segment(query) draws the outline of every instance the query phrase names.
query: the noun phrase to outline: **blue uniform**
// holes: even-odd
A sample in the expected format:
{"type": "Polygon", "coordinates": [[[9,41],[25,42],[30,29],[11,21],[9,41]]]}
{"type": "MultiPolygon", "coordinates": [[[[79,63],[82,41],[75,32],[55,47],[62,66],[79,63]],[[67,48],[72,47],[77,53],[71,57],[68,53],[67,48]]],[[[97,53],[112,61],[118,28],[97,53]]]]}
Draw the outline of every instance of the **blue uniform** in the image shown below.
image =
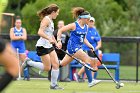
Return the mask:
{"type": "MultiPolygon", "coordinates": [[[[90,42],[88,43],[92,44],[92,45],[95,49],[97,45],[97,42],[101,40],[101,38],[99,34],[96,29],[97,28],[91,27],[93,28],[88,28],[88,33],[87,31],[86,39],[90,42]]],[[[89,51],[90,51],[90,49],[87,45],[83,44],[82,48],[84,49],[82,50],[89,51]]],[[[95,50],[95,51],[98,56],[98,50],[95,50]]]]}
{"type": "MultiPolygon", "coordinates": [[[[17,52],[21,53],[25,53],[25,49],[26,51],[25,46],[24,40],[13,40],[12,39],[11,44],[13,47],[13,48],[17,49],[17,47],[19,51],[17,52]]],[[[23,34],[23,29],[21,27],[20,30],[17,30],[15,26],[14,28],[14,32],[15,36],[22,36],[23,34]]]]}
{"type": "Polygon", "coordinates": [[[81,47],[82,49],[82,47],[86,33],[87,33],[87,25],[84,25],[84,28],[81,28],[77,22],[75,22],[76,28],[74,31],[70,31],[70,37],[68,41],[67,48],[69,54],[73,54],[77,52],[81,47]]]}

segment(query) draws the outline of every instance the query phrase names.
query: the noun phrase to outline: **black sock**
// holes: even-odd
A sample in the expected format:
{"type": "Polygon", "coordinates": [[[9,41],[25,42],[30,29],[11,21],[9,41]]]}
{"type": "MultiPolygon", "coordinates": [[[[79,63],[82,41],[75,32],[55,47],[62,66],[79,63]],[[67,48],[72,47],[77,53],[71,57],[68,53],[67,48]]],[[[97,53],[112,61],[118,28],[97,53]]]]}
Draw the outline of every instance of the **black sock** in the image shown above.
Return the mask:
{"type": "Polygon", "coordinates": [[[3,75],[1,76],[0,77],[0,92],[4,89],[5,89],[8,84],[13,80],[13,76],[7,72],[3,75]]]}

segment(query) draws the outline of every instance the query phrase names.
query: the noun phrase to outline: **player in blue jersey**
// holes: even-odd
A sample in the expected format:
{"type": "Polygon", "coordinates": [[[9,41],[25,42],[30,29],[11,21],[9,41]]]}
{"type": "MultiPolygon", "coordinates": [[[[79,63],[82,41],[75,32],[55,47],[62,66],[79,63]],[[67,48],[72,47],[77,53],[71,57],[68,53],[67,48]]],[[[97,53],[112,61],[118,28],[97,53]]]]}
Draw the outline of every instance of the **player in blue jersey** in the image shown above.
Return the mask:
{"type": "MultiPolygon", "coordinates": [[[[68,41],[67,48],[67,52],[77,58],[81,60],[89,65],[90,65],[89,62],[90,64],[93,60],[82,50],[82,47],[83,43],[84,43],[92,49],[93,52],[94,48],[88,41],[85,37],[87,33],[87,31],[88,29],[86,24],[88,23],[91,16],[90,16],[89,12],[85,11],[85,9],[81,7],[76,7],[72,9],[72,11],[73,17],[77,19],[75,22],[67,25],[58,30],[57,36],[58,48],[61,48],[62,46],[61,40],[61,36],[63,32],[71,30],[70,31],[70,37],[68,41]]],[[[67,55],[65,55],[65,57],[63,59],[60,63],[60,67],[63,66],[67,65],[69,63],[74,59],[67,55]]],[[[88,86],[90,87],[93,86],[92,80],[92,76],[91,71],[86,68],[85,67],[85,71],[88,78],[88,84],[89,82],[88,86]]]]}
{"type": "Polygon", "coordinates": [[[15,21],[15,27],[11,28],[10,30],[10,34],[11,44],[16,51],[18,48],[19,57],[22,63],[23,62],[24,62],[26,58],[25,50],[26,50],[25,46],[25,42],[24,42],[27,38],[27,34],[26,29],[21,27],[22,23],[21,19],[19,18],[21,17],[17,17],[15,21]]]}
{"type": "MultiPolygon", "coordinates": [[[[12,47],[16,50],[14,51],[17,51],[18,55],[17,53],[17,58],[19,55],[19,61],[20,59],[19,63],[19,66],[20,70],[19,75],[17,79],[21,79],[21,73],[20,73],[22,70],[22,66],[20,64],[23,64],[25,60],[27,57],[25,51],[26,50],[25,45],[25,41],[27,38],[27,34],[26,29],[22,27],[22,22],[19,16],[18,15],[15,21],[15,27],[11,28],[10,31],[10,35],[11,43],[12,47]]],[[[24,72],[24,79],[27,78],[27,80],[30,80],[29,75],[26,75],[24,72]]]]}
{"type": "MultiPolygon", "coordinates": [[[[101,38],[95,26],[95,18],[91,17],[89,22],[88,25],[88,31],[86,36],[87,40],[91,43],[95,50],[94,50],[97,56],[99,54],[98,51],[100,47],[101,49],[101,38]]],[[[83,44],[83,47],[82,47],[84,51],[86,51],[89,56],[92,57],[96,64],[97,67],[97,61],[98,63],[97,57],[96,59],[93,53],[92,53],[90,49],[87,45],[83,44]]],[[[84,72],[84,67],[80,69],[78,73],[74,73],[74,75],[77,81],[82,81],[79,79],[80,75],[84,72]]],[[[96,80],[93,78],[94,85],[95,84],[96,84],[100,82],[100,80],[96,80]]],[[[94,71],[93,73],[93,77],[94,77],[94,71]]],[[[91,64],[92,66],[92,63],[91,64]]]]}

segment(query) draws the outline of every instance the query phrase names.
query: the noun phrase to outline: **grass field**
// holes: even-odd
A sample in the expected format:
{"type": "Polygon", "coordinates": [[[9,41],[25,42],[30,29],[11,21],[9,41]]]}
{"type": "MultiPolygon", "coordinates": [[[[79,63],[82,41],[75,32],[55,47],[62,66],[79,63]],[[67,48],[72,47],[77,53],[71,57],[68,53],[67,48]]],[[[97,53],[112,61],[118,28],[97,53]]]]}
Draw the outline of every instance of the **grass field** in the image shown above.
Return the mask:
{"type": "MultiPolygon", "coordinates": [[[[120,66],[120,79],[127,80],[135,80],[136,78],[136,67],[134,66],[120,66]]],[[[110,78],[109,74],[108,76],[106,70],[104,69],[100,69],[98,70],[98,74],[97,78],[102,79],[110,79],[110,78]]],[[[41,75],[45,77],[47,77],[47,73],[45,72],[44,71],[41,75]]],[[[115,70],[113,70],[109,69],[110,72],[114,75],[115,70]]],[[[38,70],[37,70],[33,68],[35,72],[36,71],[38,74],[38,70]]],[[[140,79],[140,73],[139,75],[139,81],[140,79]]],[[[139,73],[140,71],[140,66],[139,68],[139,73]]],[[[77,69],[77,71],[78,71],[78,70],[77,69]]]]}
{"type": "MultiPolygon", "coordinates": [[[[120,79],[133,80],[137,79],[136,78],[136,67],[134,66],[120,66],[120,79]]],[[[106,71],[103,69],[99,69],[97,78],[102,79],[110,79],[109,75],[107,75],[106,71]]],[[[42,75],[43,77],[47,77],[47,73],[45,72],[43,72],[42,75]]],[[[0,74],[4,71],[2,67],[0,67],[0,74]]],[[[109,69],[109,71],[112,71],[110,72],[114,74],[114,70],[109,69]]],[[[139,74],[139,81],[140,79],[140,72],[139,74]]],[[[36,70],[37,74],[39,70],[36,70]]],[[[139,68],[139,73],[140,71],[140,66],[139,68]]]]}
{"type": "Polygon", "coordinates": [[[133,83],[131,82],[122,82],[126,85],[125,86],[119,89],[116,89],[115,86],[116,86],[115,83],[111,82],[112,81],[106,82],[108,81],[103,81],[95,86],[94,86],[90,88],[87,86],[87,82],[82,83],[78,83],[73,81],[74,82],[67,82],[69,83],[63,82],[59,82],[59,85],[65,88],[64,90],[50,90],[49,88],[50,82],[47,80],[37,80],[25,81],[21,80],[19,81],[15,81],[3,92],[6,93],[140,93],[140,84],[133,83]]]}
{"type": "MultiPolygon", "coordinates": [[[[133,80],[137,79],[136,78],[136,67],[134,66],[120,66],[120,79],[133,80]]],[[[104,79],[110,79],[109,75],[107,75],[106,71],[103,69],[99,69],[97,78],[104,79]]],[[[110,69],[108,70],[112,72],[110,73],[113,73],[113,75],[115,71],[110,69]]],[[[139,74],[139,81],[140,79],[140,72],[139,74]]],[[[139,68],[139,73],[140,71],[140,66],[139,68]]]]}

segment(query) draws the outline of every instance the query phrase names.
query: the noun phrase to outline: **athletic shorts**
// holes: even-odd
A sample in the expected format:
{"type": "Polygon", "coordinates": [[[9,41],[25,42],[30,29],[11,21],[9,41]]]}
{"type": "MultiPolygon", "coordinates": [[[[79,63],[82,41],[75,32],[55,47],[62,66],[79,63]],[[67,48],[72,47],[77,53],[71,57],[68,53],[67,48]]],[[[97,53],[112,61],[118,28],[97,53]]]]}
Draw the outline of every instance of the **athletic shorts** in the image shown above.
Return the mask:
{"type": "Polygon", "coordinates": [[[49,48],[45,48],[42,46],[37,46],[36,49],[38,57],[39,56],[41,56],[51,53],[54,49],[55,51],[54,47],[49,48]]]}
{"type": "Polygon", "coordinates": [[[72,55],[76,53],[80,48],[81,50],[81,46],[77,44],[72,43],[68,43],[67,48],[68,53],[72,55]]]}
{"type": "Polygon", "coordinates": [[[25,53],[26,48],[25,47],[25,43],[19,43],[21,44],[16,43],[18,44],[15,43],[11,43],[12,47],[16,50],[18,49],[18,53],[20,54],[25,53]]]}
{"type": "Polygon", "coordinates": [[[5,40],[4,42],[3,39],[0,39],[0,53],[3,52],[6,46],[5,40]]]}

